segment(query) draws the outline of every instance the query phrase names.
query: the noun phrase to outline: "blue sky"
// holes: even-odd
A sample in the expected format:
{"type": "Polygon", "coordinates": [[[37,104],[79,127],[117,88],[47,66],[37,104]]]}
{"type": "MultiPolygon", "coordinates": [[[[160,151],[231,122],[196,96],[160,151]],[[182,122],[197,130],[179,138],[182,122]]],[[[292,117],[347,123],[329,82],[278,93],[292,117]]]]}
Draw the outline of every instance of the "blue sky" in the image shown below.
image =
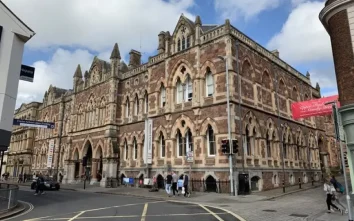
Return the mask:
{"type": "Polygon", "coordinates": [[[108,60],[114,43],[118,42],[123,60],[128,61],[128,53],[131,48],[143,52],[143,61],[146,61],[148,56],[156,54],[157,42],[157,36],[160,31],[173,31],[179,17],[182,13],[194,21],[195,15],[200,15],[203,24],[222,24],[228,17],[234,26],[259,43],[270,50],[278,49],[281,58],[304,74],[309,70],[313,84],[320,83],[323,96],[337,94],[330,41],[329,37],[318,19],[318,15],[324,4],[324,0],[148,0],[132,0],[126,1],[104,0],[55,0],[51,1],[31,0],[2,0],[12,10],[38,34],[26,44],[23,60],[24,64],[31,65],[36,67],[35,83],[20,82],[17,107],[23,102],[28,102],[34,100],[41,101],[44,93],[48,88],[50,84],[65,88],[72,88],[72,76],[78,63],[85,69],[89,68],[94,56],[108,60]]]}

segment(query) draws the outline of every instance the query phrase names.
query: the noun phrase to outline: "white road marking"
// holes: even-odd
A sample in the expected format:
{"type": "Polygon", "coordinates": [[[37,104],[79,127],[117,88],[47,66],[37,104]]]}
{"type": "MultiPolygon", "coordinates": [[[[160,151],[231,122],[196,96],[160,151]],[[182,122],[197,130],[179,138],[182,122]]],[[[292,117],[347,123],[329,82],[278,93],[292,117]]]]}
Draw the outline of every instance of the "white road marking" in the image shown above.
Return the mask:
{"type": "MultiPolygon", "coordinates": [[[[123,215],[121,216],[103,216],[91,217],[87,217],[81,216],[76,218],[76,220],[85,219],[103,219],[122,218],[135,218],[142,217],[139,215],[123,215]]],[[[208,216],[212,215],[208,212],[209,213],[204,213],[186,214],[163,214],[149,215],[144,216],[146,217],[164,217],[175,216],[208,216]]],[[[59,220],[67,220],[71,218],[52,218],[50,219],[41,219],[42,221],[49,220],[54,220],[52,221],[59,220]]],[[[229,214],[225,212],[223,213],[215,213],[216,215],[220,215],[229,214]]]]}
{"type": "Polygon", "coordinates": [[[13,216],[3,220],[4,221],[11,220],[18,217],[22,216],[32,211],[34,208],[33,204],[31,204],[31,203],[19,200],[18,201],[24,204],[27,204],[29,207],[27,211],[26,209],[26,211],[15,216],[13,216]]]}
{"type": "Polygon", "coordinates": [[[240,220],[238,221],[248,221],[238,215],[228,210],[221,208],[208,205],[208,207],[209,207],[221,210],[226,212],[227,213],[231,214],[232,215],[238,219],[240,220]]]}
{"type": "Polygon", "coordinates": [[[147,213],[148,203],[145,203],[144,208],[142,214],[141,221],[145,221],[145,217],[147,213]]]}
{"type": "Polygon", "coordinates": [[[74,220],[84,213],[86,212],[84,211],[83,211],[79,213],[75,216],[68,220],[69,221],[73,221],[74,220]]]}
{"type": "Polygon", "coordinates": [[[210,210],[204,206],[200,204],[200,208],[201,207],[212,215],[217,219],[220,221],[225,221],[221,218],[215,213],[210,210]]]}

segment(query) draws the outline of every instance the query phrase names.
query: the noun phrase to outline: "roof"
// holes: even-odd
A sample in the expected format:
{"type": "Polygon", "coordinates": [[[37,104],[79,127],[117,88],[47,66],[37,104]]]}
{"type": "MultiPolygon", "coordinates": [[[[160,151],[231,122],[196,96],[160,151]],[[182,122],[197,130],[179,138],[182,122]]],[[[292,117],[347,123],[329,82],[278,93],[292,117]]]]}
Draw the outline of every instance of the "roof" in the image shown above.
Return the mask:
{"type": "Polygon", "coordinates": [[[217,27],[219,25],[202,25],[201,28],[203,32],[206,32],[217,27]]]}
{"type": "Polygon", "coordinates": [[[26,28],[27,28],[28,32],[32,32],[30,34],[30,36],[26,36],[30,38],[34,36],[35,34],[35,32],[27,25],[12,11],[0,0],[0,5],[2,5],[14,18],[26,28]]]}

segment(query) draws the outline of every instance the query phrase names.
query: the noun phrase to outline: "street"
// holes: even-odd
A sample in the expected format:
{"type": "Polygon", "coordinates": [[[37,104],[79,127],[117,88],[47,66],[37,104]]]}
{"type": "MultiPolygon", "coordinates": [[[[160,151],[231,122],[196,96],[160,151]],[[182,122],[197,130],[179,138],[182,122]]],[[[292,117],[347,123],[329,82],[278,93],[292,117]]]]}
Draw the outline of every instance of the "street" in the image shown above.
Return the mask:
{"type": "Polygon", "coordinates": [[[27,204],[28,208],[25,213],[18,216],[7,219],[12,221],[23,220],[31,221],[36,220],[103,220],[101,219],[110,220],[149,221],[162,221],[168,219],[171,221],[184,220],[198,220],[213,221],[217,220],[230,221],[235,221],[240,220],[223,210],[199,204],[192,204],[176,202],[171,202],[155,200],[151,200],[143,198],[83,192],[66,190],[54,191],[48,191],[43,195],[34,196],[33,191],[26,187],[21,187],[19,194],[19,199],[27,204]]]}

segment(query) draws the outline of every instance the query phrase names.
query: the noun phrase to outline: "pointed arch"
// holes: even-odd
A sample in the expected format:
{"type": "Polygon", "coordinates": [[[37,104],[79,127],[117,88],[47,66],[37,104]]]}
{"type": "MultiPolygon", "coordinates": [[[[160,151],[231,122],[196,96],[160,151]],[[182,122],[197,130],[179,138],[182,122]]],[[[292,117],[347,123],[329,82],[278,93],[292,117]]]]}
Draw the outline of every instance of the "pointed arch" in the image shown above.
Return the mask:
{"type": "Polygon", "coordinates": [[[82,158],[88,150],[88,149],[91,145],[92,151],[93,151],[94,144],[91,138],[92,137],[87,136],[85,139],[81,148],[82,152],[81,150],[81,154],[80,158],[82,158]]]}
{"type": "Polygon", "coordinates": [[[93,157],[96,158],[97,150],[98,152],[101,148],[102,153],[101,153],[103,157],[103,149],[104,145],[102,141],[100,139],[95,146],[95,147],[93,151],[93,157]]]}
{"type": "Polygon", "coordinates": [[[219,134],[219,131],[216,123],[215,120],[208,117],[209,118],[204,119],[202,123],[200,124],[199,131],[200,135],[205,136],[207,132],[207,131],[209,124],[212,128],[215,135],[219,134]]]}
{"type": "Polygon", "coordinates": [[[255,76],[254,69],[249,58],[246,57],[243,61],[242,64],[241,69],[241,73],[242,77],[246,79],[251,80],[253,81],[255,76]]]}
{"type": "Polygon", "coordinates": [[[181,80],[184,80],[183,76],[181,73],[181,69],[183,65],[185,69],[185,72],[190,74],[191,79],[192,81],[195,77],[195,72],[193,66],[190,62],[185,59],[180,59],[172,68],[170,72],[171,73],[169,77],[168,78],[166,87],[176,86],[175,85],[176,81],[178,76],[179,76],[181,80]]]}
{"type": "Polygon", "coordinates": [[[199,76],[203,79],[205,79],[207,71],[207,68],[209,68],[212,74],[213,72],[213,74],[217,73],[215,65],[212,61],[208,60],[204,62],[201,66],[201,76],[199,76]]]}
{"type": "Polygon", "coordinates": [[[196,134],[196,130],[195,125],[191,119],[187,116],[183,114],[181,116],[176,119],[172,127],[170,137],[172,138],[176,138],[176,137],[177,130],[178,128],[183,136],[187,133],[187,128],[189,128],[194,136],[196,134]],[[182,125],[184,121],[184,126],[182,126],[182,125]]]}
{"type": "Polygon", "coordinates": [[[272,89],[273,85],[270,75],[268,70],[264,70],[262,76],[262,84],[265,88],[270,89],[272,89]]]}
{"type": "Polygon", "coordinates": [[[80,152],[78,148],[74,148],[73,155],[72,156],[72,160],[76,161],[79,160],[80,160],[80,152]]]}
{"type": "Polygon", "coordinates": [[[257,118],[252,111],[249,111],[244,115],[243,120],[243,134],[247,133],[246,132],[246,127],[249,126],[249,128],[250,136],[261,137],[262,137],[262,133],[259,122],[257,118]],[[256,133],[254,136],[254,131],[256,131],[256,133]]]}
{"type": "Polygon", "coordinates": [[[159,141],[159,138],[161,132],[166,140],[167,136],[168,138],[167,134],[167,130],[161,125],[155,130],[154,139],[155,141],[159,141]]]}

